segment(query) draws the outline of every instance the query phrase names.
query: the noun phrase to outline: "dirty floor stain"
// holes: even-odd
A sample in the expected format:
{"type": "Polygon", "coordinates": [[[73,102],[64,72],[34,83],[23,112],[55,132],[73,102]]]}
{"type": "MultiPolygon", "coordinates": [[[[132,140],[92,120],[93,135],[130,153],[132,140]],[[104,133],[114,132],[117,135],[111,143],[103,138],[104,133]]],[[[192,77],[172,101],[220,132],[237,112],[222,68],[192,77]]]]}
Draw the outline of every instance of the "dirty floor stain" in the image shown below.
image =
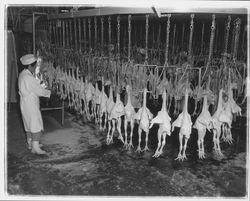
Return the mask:
{"type": "MultiPolygon", "coordinates": [[[[205,160],[195,160],[188,154],[189,159],[182,163],[174,160],[178,152],[178,147],[171,146],[171,141],[168,140],[163,155],[157,159],[152,158],[156,145],[151,144],[150,148],[150,152],[139,154],[135,152],[135,148],[130,151],[124,149],[121,142],[116,138],[114,138],[114,143],[108,146],[105,144],[106,132],[99,132],[97,127],[92,124],[85,124],[67,112],[66,117],[66,126],[63,128],[59,125],[51,118],[44,119],[45,123],[55,124],[55,129],[46,129],[41,141],[44,145],[43,149],[48,152],[48,156],[37,156],[29,152],[26,147],[24,138],[15,136],[8,138],[7,179],[7,190],[10,195],[102,195],[114,196],[116,195],[123,196],[176,196],[235,197],[244,197],[246,194],[246,152],[240,152],[232,154],[233,150],[232,146],[224,146],[225,159],[219,161],[214,159],[212,152],[208,153],[205,160]],[[16,146],[10,144],[12,139],[17,139],[16,146]]],[[[13,127],[7,132],[17,132],[13,127]]],[[[7,125],[11,128],[11,122],[7,125]]]]}

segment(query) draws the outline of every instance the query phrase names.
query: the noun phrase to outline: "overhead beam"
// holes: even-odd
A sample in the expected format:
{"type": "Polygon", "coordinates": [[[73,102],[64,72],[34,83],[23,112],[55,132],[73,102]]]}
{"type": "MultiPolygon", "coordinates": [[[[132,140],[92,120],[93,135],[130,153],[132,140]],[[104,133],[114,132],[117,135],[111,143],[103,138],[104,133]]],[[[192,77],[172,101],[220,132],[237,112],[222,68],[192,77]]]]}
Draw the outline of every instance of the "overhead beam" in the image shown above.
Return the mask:
{"type": "Polygon", "coordinates": [[[247,8],[213,8],[205,7],[207,8],[201,7],[190,7],[188,8],[184,6],[182,7],[169,8],[163,7],[164,8],[160,7],[157,9],[159,10],[161,14],[168,13],[202,13],[225,14],[247,14],[247,8]]]}
{"type": "MultiPolygon", "coordinates": [[[[156,15],[155,11],[154,9],[150,7],[146,8],[130,7],[102,7],[100,8],[90,9],[70,12],[58,14],[52,14],[48,16],[48,19],[52,19],[73,18],[88,17],[95,16],[115,15],[130,14],[152,14],[156,15]]],[[[169,13],[212,13],[217,14],[215,13],[222,14],[247,14],[247,8],[198,8],[200,7],[195,8],[175,7],[171,8],[162,7],[158,7],[157,11],[160,11],[161,16],[164,17],[164,14],[169,13]]]]}
{"type": "Polygon", "coordinates": [[[84,17],[98,16],[113,15],[120,14],[118,15],[127,14],[143,14],[147,13],[148,14],[152,14],[154,13],[152,9],[153,8],[145,8],[127,7],[103,7],[101,8],[97,8],[93,9],[83,10],[72,12],[59,14],[49,15],[48,18],[49,19],[71,18],[84,17]]]}

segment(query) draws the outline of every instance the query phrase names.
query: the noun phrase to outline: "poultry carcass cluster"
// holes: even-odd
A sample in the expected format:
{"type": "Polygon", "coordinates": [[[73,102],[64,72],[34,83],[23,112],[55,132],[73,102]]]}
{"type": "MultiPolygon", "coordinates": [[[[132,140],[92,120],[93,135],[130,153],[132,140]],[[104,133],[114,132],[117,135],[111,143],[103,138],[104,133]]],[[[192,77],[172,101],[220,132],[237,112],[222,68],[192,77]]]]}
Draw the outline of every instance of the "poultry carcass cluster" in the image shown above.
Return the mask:
{"type": "Polygon", "coordinates": [[[171,77],[167,79],[165,73],[162,80],[158,78],[154,85],[159,94],[162,98],[162,105],[161,109],[155,117],[147,106],[147,94],[153,94],[146,87],[152,76],[147,76],[146,71],[142,70],[138,67],[133,69],[131,64],[127,65],[127,69],[123,68],[125,86],[120,87],[118,82],[103,76],[98,80],[93,81],[89,76],[79,76],[77,68],[70,64],[72,71],[59,68],[59,66],[55,68],[52,63],[48,62],[44,64],[47,68],[49,83],[50,87],[55,86],[55,90],[62,100],[68,100],[68,106],[78,111],[89,119],[98,124],[101,131],[107,130],[107,134],[106,143],[109,144],[113,143],[113,138],[116,128],[118,132],[118,139],[120,139],[126,149],[130,149],[134,147],[132,142],[134,130],[134,124],[138,124],[138,146],[135,152],[149,151],[148,142],[148,136],[150,130],[154,124],[160,124],[157,135],[158,139],[158,145],[153,157],[158,157],[163,154],[163,149],[166,143],[166,135],[170,136],[176,126],[180,128],[179,135],[179,153],[176,159],[181,161],[186,159],[186,150],[188,141],[192,132],[192,127],[198,130],[198,155],[200,159],[205,158],[204,139],[207,130],[213,133],[214,150],[220,155],[222,155],[220,145],[221,133],[223,140],[230,143],[232,142],[231,127],[234,113],[240,114],[241,109],[234,100],[233,95],[233,89],[236,87],[234,83],[229,83],[227,91],[220,89],[217,104],[217,110],[212,116],[207,107],[211,104],[214,104],[215,95],[210,89],[210,81],[208,81],[206,89],[201,88],[199,94],[203,101],[201,112],[197,116],[196,120],[192,123],[191,116],[188,111],[189,98],[193,96],[194,92],[191,88],[189,83],[184,79],[177,81],[171,77]],[[127,95],[127,102],[125,105],[120,97],[121,90],[125,91],[127,95]],[[134,100],[140,93],[143,98],[141,108],[134,100]],[[146,136],[144,149],[141,149],[141,138],[144,131],[146,136]],[[177,109],[176,103],[184,98],[183,109],[177,109]],[[122,133],[122,123],[124,124],[125,137],[122,133]],[[130,135],[128,136],[127,128],[130,124],[130,135]],[[101,81],[101,91],[98,86],[98,81],[101,81]],[[109,90],[109,95],[106,94],[105,87],[109,90]],[[116,90],[115,102],[113,91],[116,90]],[[170,108],[174,109],[171,116],[170,108]]]}

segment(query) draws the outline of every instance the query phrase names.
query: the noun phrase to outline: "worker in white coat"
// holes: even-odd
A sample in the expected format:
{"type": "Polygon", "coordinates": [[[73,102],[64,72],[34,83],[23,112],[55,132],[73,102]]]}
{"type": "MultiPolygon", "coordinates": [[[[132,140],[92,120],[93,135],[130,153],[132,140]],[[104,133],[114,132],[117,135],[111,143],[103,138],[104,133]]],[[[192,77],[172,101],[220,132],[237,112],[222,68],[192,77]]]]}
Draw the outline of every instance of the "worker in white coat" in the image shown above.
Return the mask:
{"type": "Polygon", "coordinates": [[[40,109],[39,97],[41,96],[50,98],[51,91],[46,89],[40,85],[38,81],[35,77],[35,72],[37,64],[37,58],[32,54],[27,54],[20,58],[21,63],[26,67],[20,74],[18,80],[18,85],[20,97],[20,107],[24,126],[27,136],[27,141],[29,148],[33,153],[38,154],[46,154],[46,152],[40,148],[39,142],[41,137],[41,133],[43,130],[43,122],[41,114],[40,109]]]}

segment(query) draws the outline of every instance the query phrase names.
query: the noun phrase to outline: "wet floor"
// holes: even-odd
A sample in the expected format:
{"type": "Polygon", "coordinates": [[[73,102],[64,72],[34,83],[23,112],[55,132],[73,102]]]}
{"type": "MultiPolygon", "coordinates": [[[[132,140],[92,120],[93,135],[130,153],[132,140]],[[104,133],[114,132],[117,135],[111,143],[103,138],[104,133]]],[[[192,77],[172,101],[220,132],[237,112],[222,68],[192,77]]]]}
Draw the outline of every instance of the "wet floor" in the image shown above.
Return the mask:
{"type": "Polygon", "coordinates": [[[183,162],[178,162],[174,160],[178,155],[177,133],[173,133],[173,137],[168,137],[166,145],[164,149],[164,154],[158,159],[152,158],[156,147],[157,139],[153,132],[149,136],[150,141],[149,145],[150,151],[148,152],[139,154],[135,152],[137,137],[135,134],[133,140],[135,147],[132,151],[124,150],[122,143],[115,137],[113,145],[105,145],[106,133],[99,132],[97,127],[91,123],[84,123],[74,115],[66,113],[64,128],[49,114],[44,114],[45,132],[42,138],[43,148],[48,152],[48,156],[39,156],[29,153],[25,146],[24,134],[20,134],[22,125],[17,113],[10,113],[8,120],[8,155],[7,162],[8,193],[17,195],[106,195],[113,196],[117,195],[124,196],[176,196],[241,197],[246,195],[246,142],[244,142],[245,137],[238,138],[239,142],[236,144],[237,136],[237,132],[243,132],[240,130],[233,130],[235,142],[233,145],[221,144],[225,158],[221,159],[216,158],[209,144],[211,136],[207,135],[206,156],[208,157],[202,161],[197,159],[197,147],[195,147],[195,133],[188,145],[187,154],[188,160],[183,162]]]}

